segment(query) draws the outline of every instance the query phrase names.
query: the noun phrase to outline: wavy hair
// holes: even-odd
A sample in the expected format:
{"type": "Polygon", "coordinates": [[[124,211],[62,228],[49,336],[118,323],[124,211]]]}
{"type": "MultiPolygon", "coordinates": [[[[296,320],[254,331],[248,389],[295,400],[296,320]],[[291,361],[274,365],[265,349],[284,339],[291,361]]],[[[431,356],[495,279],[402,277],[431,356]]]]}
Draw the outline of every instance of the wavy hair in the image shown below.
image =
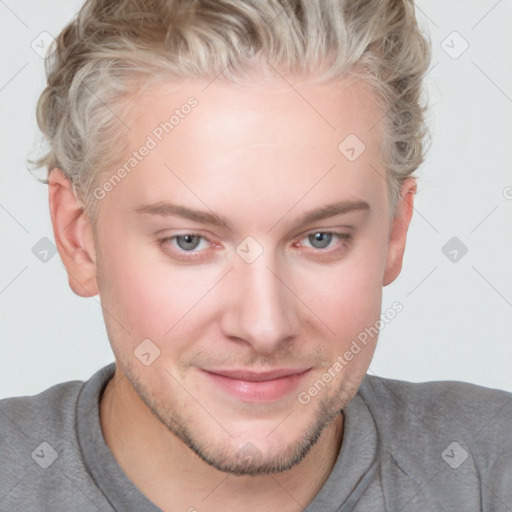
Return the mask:
{"type": "Polygon", "coordinates": [[[363,80],[371,86],[382,110],[382,155],[392,204],[396,203],[402,182],[414,173],[424,159],[424,139],[428,132],[425,121],[426,103],[422,104],[422,82],[430,62],[430,41],[418,28],[413,0],[87,0],[73,20],[65,27],[56,40],[54,50],[46,60],[47,86],[40,96],[37,107],[37,122],[49,145],[46,154],[32,162],[36,167],[61,168],[73,185],[76,196],[82,203],[93,223],[97,221],[97,201],[92,194],[101,174],[120,161],[127,129],[121,119],[136,91],[155,78],[207,78],[223,74],[225,78],[235,81],[246,79],[252,70],[266,62],[281,73],[313,76],[315,82],[351,76],[363,80]]]}

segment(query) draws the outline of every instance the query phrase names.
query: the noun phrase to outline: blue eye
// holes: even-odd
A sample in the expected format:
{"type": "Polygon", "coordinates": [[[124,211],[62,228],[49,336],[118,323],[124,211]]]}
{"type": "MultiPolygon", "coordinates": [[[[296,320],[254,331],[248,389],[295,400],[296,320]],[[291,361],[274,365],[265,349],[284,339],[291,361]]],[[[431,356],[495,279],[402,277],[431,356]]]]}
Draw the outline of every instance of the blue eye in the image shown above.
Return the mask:
{"type": "MultiPolygon", "coordinates": [[[[172,258],[183,262],[194,263],[202,262],[213,259],[214,255],[212,251],[217,251],[223,248],[221,244],[212,241],[205,236],[197,233],[192,232],[179,235],[169,236],[158,240],[159,244],[166,254],[172,258]]],[[[326,231],[314,231],[304,235],[293,243],[294,248],[303,248],[305,255],[313,256],[319,258],[334,258],[348,250],[352,239],[352,234],[342,232],[326,231]]]]}
{"type": "Polygon", "coordinates": [[[305,236],[302,240],[307,241],[307,244],[303,246],[319,250],[335,248],[341,241],[345,242],[349,242],[351,238],[351,235],[347,233],[334,232],[326,231],[317,231],[305,236]]]}
{"type": "Polygon", "coordinates": [[[191,251],[196,249],[199,245],[203,237],[197,235],[188,234],[184,235],[180,235],[173,238],[179,248],[185,251],[191,251]]]}
{"type": "Polygon", "coordinates": [[[313,247],[317,249],[321,249],[325,248],[329,246],[331,242],[333,237],[333,233],[329,232],[316,232],[308,236],[308,241],[313,247]]]}
{"type": "Polygon", "coordinates": [[[210,241],[204,236],[197,234],[187,233],[182,235],[177,235],[160,239],[159,243],[164,250],[173,257],[182,260],[188,260],[202,258],[206,255],[208,247],[212,245],[210,241]]]}

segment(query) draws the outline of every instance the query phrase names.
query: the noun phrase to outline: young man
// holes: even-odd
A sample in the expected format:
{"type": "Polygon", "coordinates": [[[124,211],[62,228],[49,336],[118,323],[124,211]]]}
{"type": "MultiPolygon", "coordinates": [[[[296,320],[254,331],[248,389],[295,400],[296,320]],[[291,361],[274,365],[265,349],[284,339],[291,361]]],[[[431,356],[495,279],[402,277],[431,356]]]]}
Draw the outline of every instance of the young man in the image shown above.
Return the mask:
{"type": "Polygon", "coordinates": [[[36,396],[3,400],[0,407],[1,510],[244,511],[507,510],[512,504],[512,395],[459,382],[414,384],[366,376],[381,325],[381,290],[400,273],[416,185],[413,173],[423,160],[424,108],[419,101],[422,79],[429,64],[429,47],[417,28],[412,1],[250,0],[138,2],[89,1],[60,35],[48,68],[48,84],[38,104],[38,121],[51,146],[41,163],[48,167],[49,200],[55,239],[73,291],[84,298],[99,294],[115,361],[86,382],[62,383],[36,396]]]}

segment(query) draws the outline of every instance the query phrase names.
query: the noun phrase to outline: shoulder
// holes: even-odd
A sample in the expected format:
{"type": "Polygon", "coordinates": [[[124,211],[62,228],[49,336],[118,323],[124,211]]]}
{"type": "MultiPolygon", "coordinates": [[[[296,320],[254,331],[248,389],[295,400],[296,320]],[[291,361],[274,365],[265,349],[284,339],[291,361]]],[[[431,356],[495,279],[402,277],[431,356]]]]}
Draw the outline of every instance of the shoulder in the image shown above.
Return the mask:
{"type": "Polygon", "coordinates": [[[42,467],[54,462],[66,442],[73,436],[75,414],[77,398],[83,383],[79,381],[72,381],[55,385],[36,395],[15,397],[0,400],[0,452],[2,459],[4,472],[11,468],[16,468],[15,472],[29,468],[36,463],[42,467]]]}
{"type": "Polygon", "coordinates": [[[478,429],[490,423],[503,424],[512,413],[512,393],[496,389],[492,389],[465,382],[447,381],[414,383],[367,375],[360,389],[360,394],[368,405],[377,414],[382,414],[386,417],[393,416],[395,420],[404,420],[411,421],[411,416],[415,416],[431,426],[442,425],[443,429],[451,428],[469,430],[478,429]]]}
{"type": "MultiPolygon", "coordinates": [[[[76,418],[77,402],[84,385],[83,381],[70,381],[55,385],[36,395],[7,398],[0,400],[0,479],[4,491],[0,500],[0,510],[57,510],[65,501],[75,500],[77,505],[76,510],[88,510],[80,496],[76,495],[76,489],[82,489],[94,497],[94,487],[83,467],[82,458],[76,435],[76,418]]],[[[98,510],[107,510],[97,503],[98,510]]]]}
{"type": "Polygon", "coordinates": [[[512,499],[512,394],[505,391],[455,381],[413,383],[381,378],[367,375],[358,392],[371,413],[378,433],[381,457],[389,461],[395,474],[401,473],[403,479],[414,480],[419,488],[432,478],[428,487],[433,495],[429,499],[435,499],[436,495],[443,496],[465,492],[473,495],[475,500],[490,504],[499,497],[502,501],[512,499]]]}
{"type": "Polygon", "coordinates": [[[391,428],[394,433],[398,426],[403,434],[424,432],[434,438],[472,439],[474,445],[488,452],[488,443],[495,443],[498,438],[512,450],[512,435],[510,426],[512,422],[512,393],[462,382],[448,381],[414,383],[382,378],[367,375],[360,389],[360,394],[370,410],[380,430],[384,433],[391,428]]]}
{"type": "Polygon", "coordinates": [[[373,413],[381,419],[388,418],[400,423],[410,423],[414,418],[432,429],[440,428],[444,431],[456,430],[460,434],[464,432],[475,435],[479,430],[486,427],[507,428],[512,417],[512,393],[463,382],[445,381],[414,383],[366,375],[359,392],[373,413]]]}
{"type": "Polygon", "coordinates": [[[83,381],[70,381],[63,383],[57,384],[36,395],[28,396],[13,397],[0,400],[0,434],[5,435],[15,426],[27,434],[39,432],[47,427],[54,428],[60,426],[66,426],[70,421],[83,381]]]}

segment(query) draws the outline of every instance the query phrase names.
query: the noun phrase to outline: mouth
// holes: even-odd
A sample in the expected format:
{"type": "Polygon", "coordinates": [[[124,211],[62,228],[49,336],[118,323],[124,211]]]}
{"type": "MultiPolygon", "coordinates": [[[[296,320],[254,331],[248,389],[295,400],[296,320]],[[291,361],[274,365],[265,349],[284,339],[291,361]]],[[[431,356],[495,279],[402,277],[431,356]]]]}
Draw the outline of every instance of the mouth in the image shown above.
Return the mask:
{"type": "Polygon", "coordinates": [[[255,372],[250,370],[240,369],[201,369],[202,374],[207,378],[209,382],[222,391],[244,402],[272,402],[282,399],[297,389],[299,385],[305,377],[310,372],[311,367],[305,368],[281,368],[255,372]]]}

